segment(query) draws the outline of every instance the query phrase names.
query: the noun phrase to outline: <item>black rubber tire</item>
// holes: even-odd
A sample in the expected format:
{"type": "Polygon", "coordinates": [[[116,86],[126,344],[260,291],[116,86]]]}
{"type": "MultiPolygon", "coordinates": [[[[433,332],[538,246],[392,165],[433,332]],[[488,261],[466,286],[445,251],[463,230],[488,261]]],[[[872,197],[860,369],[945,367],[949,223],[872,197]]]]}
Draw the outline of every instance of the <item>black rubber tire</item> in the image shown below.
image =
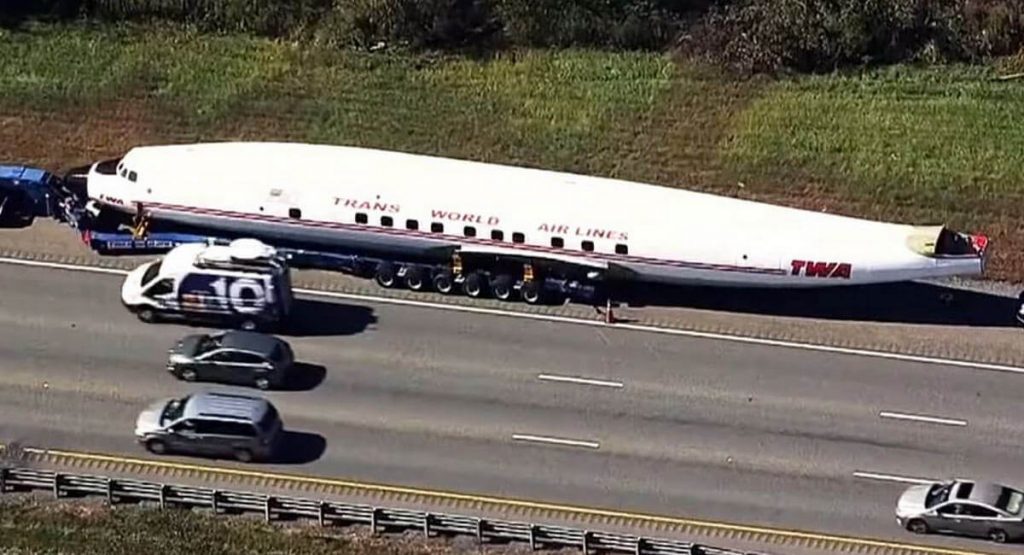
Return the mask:
{"type": "Polygon", "coordinates": [[[397,284],[397,273],[396,268],[393,264],[386,262],[379,264],[375,272],[375,279],[379,285],[385,288],[394,288],[397,284]]]}
{"type": "Polygon", "coordinates": [[[247,449],[241,448],[243,449],[235,449],[234,452],[235,459],[239,461],[239,462],[248,463],[253,461],[253,455],[251,451],[247,449]]]}
{"type": "Polygon", "coordinates": [[[453,294],[455,286],[454,282],[454,278],[451,272],[444,270],[434,275],[432,281],[434,289],[440,293],[445,294],[453,294]]]}
{"type": "Polygon", "coordinates": [[[167,452],[166,444],[162,441],[158,439],[151,439],[146,442],[145,446],[148,451],[155,454],[159,455],[166,454],[167,452]]]}
{"type": "Polygon", "coordinates": [[[907,529],[911,532],[917,534],[926,534],[929,532],[929,528],[926,522],[922,520],[918,519],[914,519],[909,521],[907,525],[907,529]]]}
{"type": "Polygon", "coordinates": [[[425,273],[420,267],[410,266],[407,269],[404,279],[405,284],[408,289],[412,291],[421,291],[425,290],[427,283],[425,277],[425,273]]]}
{"type": "Polygon", "coordinates": [[[992,541],[996,543],[1006,543],[1008,540],[1008,535],[1005,530],[997,528],[989,531],[988,538],[992,541]]]}
{"type": "Polygon", "coordinates": [[[491,289],[495,298],[504,301],[510,301],[514,300],[514,279],[512,276],[505,274],[501,274],[494,279],[491,285],[491,289]]]}
{"type": "Polygon", "coordinates": [[[524,282],[520,290],[520,293],[523,299],[527,304],[536,305],[543,303],[543,297],[540,285],[537,281],[530,281],[528,282],[524,282]]]}
{"type": "Polygon", "coordinates": [[[193,382],[197,380],[197,375],[194,369],[186,368],[181,371],[180,375],[182,380],[190,382],[193,382]]]}
{"type": "Polygon", "coordinates": [[[486,280],[483,275],[477,272],[474,272],[467,275],[462,285],[463,292],[470,298],[480,298],[484,296],[486,292],[486,280]]]}
{"type": "Polygon", "coordinates": [[[155,311],[149,308],[142,308],[137,312],[137,316],[140,321],[147,323],[152,323],[156,321],[156,316],[155,311]]]}

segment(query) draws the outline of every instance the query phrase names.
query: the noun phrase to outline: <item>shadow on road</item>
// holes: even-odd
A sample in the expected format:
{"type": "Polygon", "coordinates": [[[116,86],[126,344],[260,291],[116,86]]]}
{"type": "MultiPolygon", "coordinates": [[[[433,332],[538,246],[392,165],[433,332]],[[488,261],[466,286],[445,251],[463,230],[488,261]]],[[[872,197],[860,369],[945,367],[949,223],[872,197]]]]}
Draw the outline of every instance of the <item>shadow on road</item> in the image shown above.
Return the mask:
{"type": "Polygon", "coordinates": [[[324,380],[326,376],[326,368],[322,365],[303,362],[296,362],[289,371],[288,378],[282,386],[282,390],[287,391],[309,391],[319,386],[324,380]]]}
{"type": "Polygon", "coordinates": [[[624,289],[616,293],[614,300],[637,307],[647,306],[682,307],[761,315],[814,318],[830,320],[988,327],[1014,327],[1018,301],[1014,298],[923,283],[908,282],[894,284],[854,286],[805,290],[735,289],[700,287],[649,286],[624,289]]]}
{"type": "Polygon", "coordinates": [[[281,438],[280,443],[273,458],[270,462],[274,464],[282,464],[299,465],[313,462],[322,457],[326,450],[326,439],[322,436],[315,433],[285,430],[281,438]]]}
{"type": "Polygon", "coordinates": [[[282,334],[298,337],[354,335],[362,332],[371,325],[376,323],[377,319],[373,309],[365,306],[355,305],[304,298],[297,298],[294,302],[291,314],[287,323],[281,331],[282,334]]]}

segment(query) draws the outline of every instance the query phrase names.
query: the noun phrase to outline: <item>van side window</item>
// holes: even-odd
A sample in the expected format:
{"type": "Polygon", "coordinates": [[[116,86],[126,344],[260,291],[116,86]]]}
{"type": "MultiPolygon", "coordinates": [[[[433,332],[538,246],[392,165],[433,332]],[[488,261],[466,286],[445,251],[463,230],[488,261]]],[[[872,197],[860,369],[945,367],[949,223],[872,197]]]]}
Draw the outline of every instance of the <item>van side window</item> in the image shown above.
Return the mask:
{"type": "Polygon", "coordinates": [[[418,230],[418,221],[414,219],[409,219],[407,220],[406,221],[406,228],[410,230],[418,230]]]}
{"type": "Polygon", "coordinates": [[[155,296],[168,294],[173,291],[173,282],[172,278],[166,278],[159,281],[153,285],[145,292],[145,296],[150,297],[155,297],[155,296]]]}
{"type": "Polygon", "coordinates": [[[431,232],[438,233],[443,233],[444,229],[444,227],[442,223],[435,222],[431,224],[431,232]]]}
{"type": "Polygon", "coordinates": [[[504,240],[504,236],[502,231],[500,230],[492,230],[491,233],[491,239],[497,241],[502,241],[504,240]]]}
{"type": "Polygon", "coordinates": [[[523,233],[519,232],[514,232],[512,236],[512,241],[515,243],[521,243],[525,242],[525,237],[523,233]]]}
{"type": "Polygon", "coordinates": [[[355,217],[355,219],[356,223],[361,224],[367,224],[368,222],[368,218],[366,214],[364,213],[357,213],[355,217]]]}
{"type": "Polygon", "coordinates": [[[381,225],[385,227],[392,227],[393,225],[393,218],[390,216],[382,216],[381,219],[381,225]]]}

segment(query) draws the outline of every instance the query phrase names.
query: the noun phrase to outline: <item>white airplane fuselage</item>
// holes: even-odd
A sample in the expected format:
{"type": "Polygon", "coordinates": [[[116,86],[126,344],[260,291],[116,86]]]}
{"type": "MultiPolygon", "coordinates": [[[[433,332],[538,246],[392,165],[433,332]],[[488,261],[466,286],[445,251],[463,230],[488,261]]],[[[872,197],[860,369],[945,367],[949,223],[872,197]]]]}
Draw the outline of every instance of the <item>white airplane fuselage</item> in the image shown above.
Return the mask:
{"type": "Polygon", "coordinates": [[[115,161],[93,164],[87,177],[87,195],[102,206],[132,213],[140,204],[153,220],[242,234],[272,243],[280,240],[403,255],[421,255],[437,247],[501,251],[531,257],[605,264],[629,270],[637,280],[672,284],[798,288],[863,284],[983,274],[986,238],[945,232],[941,226],[919,227],[858,219],[658,186],[565,173],[362,148],[286,143],[249,142],[137,147],[115,161]],[[957,251],[942,252],[940,233],[961,241],[957,251]]]}

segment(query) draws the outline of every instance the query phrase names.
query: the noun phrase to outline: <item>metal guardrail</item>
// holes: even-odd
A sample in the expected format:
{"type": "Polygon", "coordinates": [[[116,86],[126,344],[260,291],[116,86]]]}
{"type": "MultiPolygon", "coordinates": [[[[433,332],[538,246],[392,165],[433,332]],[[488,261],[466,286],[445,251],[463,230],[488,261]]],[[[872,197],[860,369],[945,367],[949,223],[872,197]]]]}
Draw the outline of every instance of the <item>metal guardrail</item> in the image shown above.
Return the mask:
{"type": "Polygon", "coordinates": [[[0,466],[0,493],[19,491],[49,490],[56,498],[82,496],[105,496],[110,505],[123,501],[148,501],[158,503],[161,509],[171,506],[212,509],[215,514],[259,513],[268,522],[278,519],[316,519],[321,526],[352,524],[367,524],[373,533],[422,530],[425,536],[474,536],[481,545],[491,539],[528,543],[533,550],[572,547],[580,549],[584,555],[596,552],[623,553],[639,555],[760,555],[677,540],[645,537],[564,527],[395,508],[387,508],[306,498],[274,495],[89,475],[0,466]]]}

